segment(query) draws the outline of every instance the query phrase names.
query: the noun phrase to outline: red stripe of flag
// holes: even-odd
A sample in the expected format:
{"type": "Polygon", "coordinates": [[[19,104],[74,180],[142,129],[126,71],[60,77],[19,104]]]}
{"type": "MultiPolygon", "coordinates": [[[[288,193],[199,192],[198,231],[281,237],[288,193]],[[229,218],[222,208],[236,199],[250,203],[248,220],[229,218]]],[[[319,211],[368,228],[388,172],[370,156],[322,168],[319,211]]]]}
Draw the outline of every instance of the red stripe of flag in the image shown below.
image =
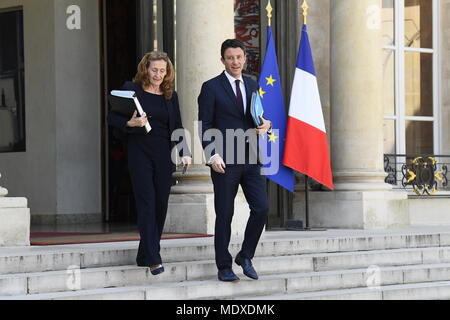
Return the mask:
{"type": "Polygon", "coordinates": [[[326,133],[304,122],[292,117],[288,117],[287,136],[291,139],[286,139],[285,152],[284,151],[283,165],[303,173],[311,178],[333,190],[334,188],[332,177],[330,160],[327,137],[326,133]]]}

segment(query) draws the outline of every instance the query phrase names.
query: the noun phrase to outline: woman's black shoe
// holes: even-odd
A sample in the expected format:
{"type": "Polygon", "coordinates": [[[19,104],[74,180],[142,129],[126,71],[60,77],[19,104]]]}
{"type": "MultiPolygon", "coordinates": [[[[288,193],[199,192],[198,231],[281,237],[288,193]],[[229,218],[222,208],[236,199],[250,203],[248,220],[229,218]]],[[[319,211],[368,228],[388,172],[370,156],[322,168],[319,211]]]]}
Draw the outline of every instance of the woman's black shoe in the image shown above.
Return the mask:
{"type": "Polygon", "coordinates": [[[164,272],[165,271],[163,266],[161,265],[158,265],[150,267],[150,271],[152,274],[153,275],[158,275],[164,272]]]}

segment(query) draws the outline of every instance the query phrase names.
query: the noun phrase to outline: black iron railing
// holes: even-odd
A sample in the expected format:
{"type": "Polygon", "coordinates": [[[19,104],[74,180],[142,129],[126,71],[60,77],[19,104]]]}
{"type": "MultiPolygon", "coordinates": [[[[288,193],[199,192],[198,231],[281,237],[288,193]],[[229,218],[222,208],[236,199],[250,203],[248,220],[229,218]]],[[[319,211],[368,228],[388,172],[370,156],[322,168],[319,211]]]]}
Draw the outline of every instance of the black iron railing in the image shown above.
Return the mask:
{"type": "Polygon", "coordinates": [[[414,191],[418,195],[438,195],[440,191],[450,191],[448,184],[448,168],[450,165],[450,155],[417,155],[395,154],[384,154],[384,168],[387,175],[385,182],[390,184],[396,187],[414,191]]]}

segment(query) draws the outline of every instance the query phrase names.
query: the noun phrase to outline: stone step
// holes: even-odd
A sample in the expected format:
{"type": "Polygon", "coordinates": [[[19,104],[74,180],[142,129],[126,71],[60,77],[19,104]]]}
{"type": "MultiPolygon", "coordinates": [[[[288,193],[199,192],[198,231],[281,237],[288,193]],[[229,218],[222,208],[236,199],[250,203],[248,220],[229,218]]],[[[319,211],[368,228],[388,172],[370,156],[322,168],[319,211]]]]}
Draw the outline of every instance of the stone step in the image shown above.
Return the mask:
{"type": "MultiPolygon", "coordinates": [[[[178,283],[160,284],[145,288],[151,296],[147,295],[146,299],[157,300],[163,300],[167,299],[174,300],[213,299],[227,299],[247,295],[253,297],[270,294],[272,292],[286,293],[301,292],[311,292],[334,288],[337,289],[361,287],[367,287],[367,274],[365,270],[349,270],[329,272],[309,273],[295,273],[272,275],[266,275],[260,276],[260,280],[254,281],[241,276],[241,281],[232,284],[220,282],[216,280],[194,281],[190,281],[178,283]]],[[[403,284],[404,279],[430,281],[449,279],[450,271],[450,264],[443,266],[431,266],[423,268],[422,266],[416,266],[416,268],[392,267],[385,270],[380,270],[380,286],[394,284],[403,284]]]]}
{"type": "Polygon", "coordinates": [[[254,294],[259,295],[283,292],[285,285],[283,279],[266,279],[257,283],[250,280],[244,280],[234,283],[228,283],[212,280],[195,281],[157,284],[150,286],[139,286],[129,287],[109,288],[51,293],[36,294],[19,296],[6,296],[0,297],[0,300],[103,300],[182,300],[205,299],[216,299],[226,297],[231,297],[246,294],[254,294]]]}
{"type": "MultiPolygon", "coordinates": [[[[160,283],[213,279],[217,279],[217,269],[214,260],[183,262],[165,264],[166,272],[156,277],[152,275],[147,268],[132,266],[106,267],[82,269],[76,268],[63,271],[51,271],[36,273],[27,273],[0,275],[0,295],[17,295],[53,292],[59,292],[76,289],[92,289],[112,287],[148,285],[160,283]]],[[[282,273],[306,271],[313,271],[312,257],[304,258],[300,256],[281,256],[279,257],[259,257],[254,259],[254,265],[260,274],[282,273]]],[[[234,268],[237,273],[243,270],[235,264],[234,268]]]]}
{"type": "MultiPolygon", "coordinates": [[[[150,274],[147,268],[141,268],[134,266],[83,268],[78,265],[72,265],[63,270],[28,273],[23,273],[0,275],[0,295],[10,295],[64,291],[73,287],[84,289],[90,289],[110,287],[150,284],[157,282],[173,282],[191,280],[199,280],[216,278],[217,272],[214,260],[182,262],[165,264],[167,271],[159,277],[155,277],[150,274]]],[[[379,250],[353,252],[308,254],[286,256],[256,257],[253,262],[256,269],[261,274],[296,273],[300,272],[367,268],[371,266],[382,266],[434,264],[450,262],[450,247],[434,247],[430,248],[423,248],[379,250]]],[[[235,266],[235,270],[242,270],[235,266]]]]}
{"type": "Polygon", "coordinates": [[[365,251],[349,252],[309,254],[302,255],[303,258],[311,257],[313,261],[313,271],[320,271],[342,269],[349,269],[366,268],[372,266],[393,266],[443,263],[450,262],[450,247],[431,247],[429,248],[395,249],[385,250],[377,250],[365,251]]]}
{"type": "MultiPolygon", "coordinates": [[[[70,266],[77,266],[83,269],[88,268],[129,265],[135,264],[135,259],[137,252],[137,242],[121,242],[123,243],[82,245],[18,248],[0,248],[0,274],[9,274],[65,270],[70,266]]],[[[334,237],[316,237],[291,239],[271,237],[268,231],[266,236],[259,244],[256,255],[260,257],[307,254],[314,253],[332,253],[390,249],[410,248],[441,247],[450,246],[450,233],[388,234],[364,236],[334,237]]],[[[169,263],[185,261],[198,261],[214,259],[213,238],[201,239],[163,240],[161,253],[165,263],[169,263]]],[[[230,246],[230,251],[234,256],[240,251],[241,239],[234,239],[230,246]]],[[[325,264],[324,260],[318,264],[325,264]]]]}
{"type": "MultiPolygon", "coordinates": [[[[294,267],[300,270],[305,270],[318,271],[323,270],[346,269],[364,268],[373,265],[399,265],[441,263],[450,262],[450,247],[432,247],[428,248],[395,249],[347,252],[323,253],[310,253],[297,255],[259,256],[255,263],[257,269],[261,268],[258,264],[261,259],[262,267],[277,268],[284,272],[286,267],[290,270],[294,267]],[[287,262],[280,261],[271,263],[273,257],[281,259],[286,256],[287,262]],[[286,265],[295,260],[295,265],[286,265]]],[[[91,252],[89,254],[91,261],[86,263],[87,255],[82,255],[78,257],[81,261],[66,259],[55,260],[59,267],[53,270],[66,272],[68,270],[97,268],[110,265],[106,262],[111,258],[103,259],[106,255],[95,257],[95,253],[91,252]],[[104,259],[104,264],[98,262],[104,259]]],[[[181,263],[189,263],[193,266],[204,264],[204,261],[208,261],[207,267],[210,271],[215,270],[212,260],[196,261],[184,261],[181,263]]],[[[5,265],[1,266],[4,270],[3,274],[22,273],[29,273],[34,271],[24,272],[24,267],[14,270],[5,265]]],[[[134,264],[134,257],[128,259],[116,260],[117,265],[130,265],[134,264]]],[[[26,264],[26,258],[32,257],[36,258],[38,262],[44,260],[42,256],[24,256],[19,260],[26,264]]],[[[34,269],[45,269],[42,271],[38,270],[37,272],[45,272],[51,264],[50,262],[46,265],[42,263],[34,269]]],[[[70,253],[58,255],[56,252],[54,258],[63,255],[71,257],[70,253]]],[[[105,252],[96,253],[100,255],[105,252]]]]}
{"type": "Polygon", "coordinates": [[[225,283],[215,280],[191,280],[186,273],[180,272],[181,266],[168,266],[168,271],[159,277],[152,277],[145,268],[126,267],[121,269],[117,268],[102,268],[98,270],[82,270],[78,289],[72,286],[77,285],[77,281],[71,283],[72,278],[54,272],[54,275],[31,275],[28,279],[28,296],[26,292],[10,291],[15,296],[7,296],[7,282],[0,281],[1,287],[0,300],[7,299],[127,299],[139,296],[143,299],[162,300],[168,299],[175,300],[232,298],[249,294],[249,298],[273,293],[279,295],[281,300],[284,295],[302,292],[326,291],[331,290],[383,286],[412,283],[444,281],[450,279],[450,264],[436,264],[432,265],[423,265],[388,267],[381,267],[377,269],[362,269],[276,274],[260,275],[260,280],[256,281],[249,280],[239,272],[242,281],[235,283],[225,283]],[[128,270],[131,274],[125,275],[128,270]],[[108,287],[118,287],[113,289],[108,287]]]}
{"type": "Polygon", "coordinates": [[[388,267],[383,267],[372,269],[359,269],[345,270],[325,271],[308,273],[290,274],[286,279],[286,288],[285,292],[281,294],[262,297],[250,296],[241,297],[238,299],[270,299],[283,300],[289,296],[296,298],[297,296],[302,297],[302,293],[306,298],[310,293],[312,297],[320,296],[320,292],[342,291],[355,289],[357,300],[361,292],[363,296],[367,294],[370,298],[376,290],[383,288],[398,285],[412,285],[420,283],[434,283],[450,280],[450,264],[419,265],[388,267]]]}
{"type": "MultiPolygon", "coordinates": [[[[214,260],[182,262],[165,264],[166,272],[157,278],[150,274],[147,268],[132,266],[80,268],[80,265],[72,265],[63,270],[27,273],[21,273],[0,275],[0,295],[14,295],[64,291],[71,288],[88,289],[149,284],[161,282],[171,282],[210,279],[214,279],[218,276],[214,260]]],[[[294,273],[312,271],[340,270],[365,268],[366,272],[368,267],[397,266],[450,263],[450,247],[432,247],[428,248],[396,249],[333,253],[327,253],[262,257],[256,257],[253,262],[256,269],[261,275],[267,274],[294,273]]],[[[238,266],[234,266],[236,271],[242,270],[238,266]]]]}
{"type": "Polygon", "coordinates": [[[298,293],[257,296],[259,297],[251,296],[239,297],[235,300],[256,300],[260,301],[269,300],[450,300],[450,281],[441,281],[439,282],[431,282],[382,286],[378,288],[357,288],[338,290],[330,290],[315,292],[298,293]]]}

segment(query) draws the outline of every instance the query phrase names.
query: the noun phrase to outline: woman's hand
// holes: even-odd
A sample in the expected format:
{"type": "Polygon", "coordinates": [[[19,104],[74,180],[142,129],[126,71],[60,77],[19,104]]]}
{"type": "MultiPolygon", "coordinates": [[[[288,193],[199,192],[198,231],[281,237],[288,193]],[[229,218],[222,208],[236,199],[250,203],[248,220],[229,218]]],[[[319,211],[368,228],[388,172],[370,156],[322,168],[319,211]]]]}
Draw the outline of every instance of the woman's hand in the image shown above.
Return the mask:
{"type": "Polygon", "coordinates": [[[135,111],[131,119],[127,122],[127,126],[130,127],[144,127],[148,122],[147,116],[145,112],[141,117],[137,117],[137,111],[135,111]]]}
{"type": "Polygon", "coordinates": [[[184,167],[187,167],[187,169],[191,167],[192,163],[192,158],[188,156],[183,156],[181,160],[184,167]]]}
{"type": "Polygon", "coordinates": [[[192,158],[188,156],[184,156],[183,158],[182,156],[181,162],[182,160],[183,169],[182,174],[185,174],[187,170],[188,170],[192,163],[192,158]]]}

